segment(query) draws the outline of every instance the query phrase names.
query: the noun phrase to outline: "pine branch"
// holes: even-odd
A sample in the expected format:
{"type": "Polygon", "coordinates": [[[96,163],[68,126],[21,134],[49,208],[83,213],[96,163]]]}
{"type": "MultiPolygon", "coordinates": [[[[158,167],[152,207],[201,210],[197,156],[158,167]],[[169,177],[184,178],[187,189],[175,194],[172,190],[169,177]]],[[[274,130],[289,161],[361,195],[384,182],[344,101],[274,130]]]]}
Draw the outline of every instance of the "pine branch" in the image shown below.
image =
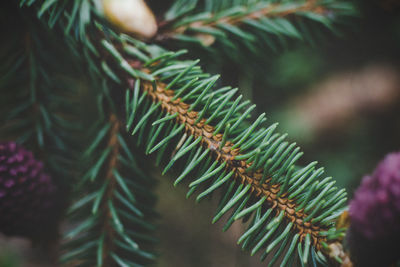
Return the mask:
{"type": "MultiPolygon", "coordinates": [[[[74,156],[81,162],[74,165],[83,165],[86,172],[75,187],[75,202],[70,209],[68,216],[69,229],[64,235],[64,242],[61,261],[68,266],[86,265],[93,266],[135,266],[152,262],[155,257],[153,253],[147,252],[152,250],[156,241],[152,235],[154,227],[150,222],[155,216],[153,209],[155,197],[150,190],[154,183],[139,167],[138,161],[132,153],[130,141],[126,140],[125,131],[121,126],[116,114],[121,112],[114,104],[112,99],[113,88],[107,80],[103,79],[95,48],[86,36],[92,14],[96,9],[88,1],[56,1],[44,1],[37,4],[38,15],[41,19],[35,23],[47,22],[49,26],[66,33],[63,39],[69,46],[70,50],[58,51],[58,55],[68,51],[67,56],[76,55],[81,58],[79,63],[88,68],[88,72],[78,68],[87,83],[84,93],[80,95],[74,91],[75,97],[79,96],[81,103],[68,107],[71,111],[84,103],[87,94],[96,99],[97,109],[85,107],[86,116],[91,124],[90,130],[76,138],[84,144],[86,140],[91,144],[85,151],[81,151],[83,156],[74,156]],[[72,33],[77,35],[68,35],[72,33]]],[[[43,103],[64,105],[65,96],[59,96],[55,101],[47,97],[43,99],[43,103]]],[[[48,51],[38,50],[44,55],[60,65],[58,61],[54,61],[55,56],[48,51]]],[[[70,187],[74,184],[70,176],[62,178],[64,182],[69,182],[70,187]]],[[[87,123],[80,114],[77,122],[87,123]]],[[[54,44],[53,40],[43,39],[50,44],[54,44]]],[[[68,172],[70,167],[59,168],[68,172]]],[[[21,1],[21,5],[34,3],[21,1]]],[[[47,26],[45,33],[49,34],[47,26]]],[[[72,89],[62,89],[66,92],[72,89]]],[[[46,67],[46,70],[55,68],[46,67]]],[[[41,31],[31,30],[35,33],[41,31]]],[[[32,65],[37,68],[37,63],[32,65]]],[[[72,151],[72,146],[67,148],[72,151]]]]}
{"type": "MultiPolygon", "coordinates": [[[[334,1],[323,1],[311,0],[292,2],[259,1],[248,3],[227,3],[221,9],[217,0],[203,9],[190,1],[177,1],[166,14],[166,20],[159,23],[159,33],[154,39],[160,42],[177,41],[192,46],[197,43],[204,47],[212,46],[217,41],[226,49],[233,51],[239,43],[252,52],[257,53],[264,51],[266,44],[276,51],[275,36],[278,42],[282,42],[284,37],[299,39],[312,40],[307,24],[307,20],[316,22],[334,30],[334,25],[344,17],[354,15],[354,11],[351,5],[334,1]]],[[[217,50],[224,51],[220,46],[217,50]]]]}
{"type": "MultiPolygon", "coordinates": [[[[53,56],[72,51],[57,36],[41,23],[33,23],[31,16],[14,8],[1,10],[4,25],[14,25],[5,42],[3,42],[1,52],[4,53],[1,57],[2,66],[0,84],[1,97],[0,102],[1,110],[0,115],[2,123],[0,127],[0,135],[2,139],[13,140],[33,150],[36,156],[44,162],[46,171],[50,173],[58,191],[54,204],[57,208],[46,226],[46,232],[36,233],[35,241],[53,241],[58,238],[58,223],[67,205],[70,186],[67,182],[75,177],[77,170],[75,159],[76,146],[72,139],[77,133],[79,126],[77,103],[77,81],[68,77],[79,77],[77,70],[76,57],[70,56],[63,58],[65,65],[61,65],[51,60],[53,56]]],[[[3,36],[7,35],[3,31],[3,36]]]]}
{"type": "MultiPolygon", "coordinates": [[[[190,20],[186,21],[180,21],[172,26],[170,21],[164,21],[160,22],[160,32],[156,38],[158,40],[163,40],[171,38],[179,34],[183,34],[191,29],[206,27],[215,28],[220,24],[227,24],[231,26],[242,26],[246,20],[259,20],[264,17],[274,18],[275,17],[284,17],[301,12],[311,12],[321,16],[327,13],[327,11],[323,5],[317,5],[317,1],[313,0],[309,0],[305,2],[297,5],[289,4],[273,3],[255,8],[251,6],[244,6],[239,9],[236,6],[236,13],[231,14],[229,13],[224,16],[219,15],[218,12],[214,13],[209,13],[195,21],[190,20]]],[[[210,33],[202,33],[204,34],[213,35],[210,33]]]]}
{"type": "MultiPolygon", "coordinates": [[[[218,160],[220,164],[224,164],[225,168],[228,173],[233,172],[232,178],[237,180],[246,187],[249,185],[248,193],[254,195],[254,197],[261,199],[274,209],[276,214],[280,214],[280,211],[285,211],[284,217],[293,223],[293,227],[299,232],[301,243],[307,234],[311,235],[314,247],[315,246],[320,250],[322,242],[326,242],[326,237],[319,236],[319,232],[328,230],[325,226],[312,225],[310,221],[304,221],[308,216],[303,209],[296,212],[297,208],[294,199],[289,199],[287,194],[279,194],[281,191],[281,185],[277,183],[271,184],[272,177],[265,178],[264,170],[260,169],[254,170],[254,162],[247,163],[248,156],[240,152],[242,148],[237,146],[230,141],[223,142],[224,135],[220,133],[216,133],[216,128],[206,123],[208,118],[199,118],[199,112],[193,111],[188,111],[191,109],[190,105],[184,102],[180,97],[176,98],[173,90],[166,90],[167,84],[161,82],[157,83],[157,88],[155,91],[151,82],[145,81],[141,85],[143,91],[156,103],[161,103],[160,109],[171,115],[177,114],[175,119],[177,123],[184,126],[184,130],[187,136],[193,136],[195,141],[201,139],[200,144],[209,150],[212,157],[218,160]],[[237,158],[245,158],[240,160],[237,158]]],[[[259,157],[259,154],[255,154],[255,158],[259,157]]],[[[294,149],[288,153],[296,151],[294,149]]],[[[294,153],[295,156],[300,155],[294,153]]],[[[225,133],[225,140],[227,135],[225,133]]]]}
{"type": "Polygon", "coordinates": [[[245,248],[251,248],[252,255],[264,247],[263,260],[281,243],[280,251],[290,244],[282,264],[287,264],[295,247],[300,251],[299,260],[304,263],[316,259],[323,264],[327,264],[327,259],[321,252],[329,248],[328,242],[335,242],[343,237],[343,230],[335,228],[335,220],[343,211],[346,200],[346,192],[333,186],[335,182],[331,177],[323,178],[323,168],[316,169],[316,161],[302,168],[295,164],[302,154],[296,144],[285,141],[286,135],[273,134],[276,124],[267,127],[263,126],[265,113],[252,123],[248,122],[249,113],[254,107],[247,101],[240,103],[241,96],[231,101],[237,90],[227,87],[216,89],[214,85],[218,77],[210,77],[202,72],[197,65],[198,61],[180,61],[176,59],[181,53],[147,50],[145,45],[123,36],[119,51],[110,42],[102,41],[103,45],[115,60],[108,59],[107,64],[115,71],[107,74],[111,77],[118,73],[121,81],[127,74],[131,89],[127,91],[127,106],[129,110],[127,129],[137,136],[139,143],[144,145],[147,153],[159,152],[156,158],[171,158],[163,172],[167,171],[174,165],[181,163],[180,174],[174,184],[176,185],[184,179],[192,178],[188,196],[205,184],[205,189],[196,199],[202,199],[218,188],[223,188],[223,197],[213,223],[230,210],[233,210],[224,229],[228,228],[234,221],[244,217],[252,217],[253,221],[246,232],[238,241],[245,248]],[[268,239],[270,244],[266,245],[268,239]]]}
{"type": "Polygon", "coordinates": [[[146,181],[129,151],[118,120],[114,113],[110,113],[108,121],[101,125],[102,127],[94,141],[85,153],[86,157],[91,161],[90,167],[78,188],[78,192],[84,193],[71,208],[69,217],[78,224],[65,234],[65,242],[64,251],[61,261],[69,266],[75,266],[79,264],[86,264],[98,266],[132,266],[147,263],[154,259],[154,255],[145,250],[155,241],[150,235],[154,227],[147,221],[154,216],[152,211],[147,209],[148,205],[152,205],[153,199],[148,188],[151,184],[151,180],[146,181]]]}
{"type": "MultiPolygon", "coordinates": [[[[26,24],[31,26],[22,33],[17,31],[20,37],[11,44],[10,49],[17,50],[17,55],[11,57],[7,51],[5,61],[9,60],[10,67],[5,66],[6,71],[1,88],[5,94],[2,100],[7,108],[11,105],[11,112],[3,112],[4,119],[7,123],[4,127],[13,132],[22,132],[18,140],[22,143],[37,143],[33,147],[43,149],[44,146],[57,146],[61,148],[66,146],[66,139],[61,137],[63,131],[72,129],[77,126],[72,126],[68,120],[75,115],[74,110],[67,110],[68,105],[76,105],[75,92],[74,88],[65,88],[70,85],[67,80],[61,75],[62,71],[71,75],[76,74],[69,68],[60,68],[49,61],[50,56],[57,53],[62,49],[67,50],[65,46],[56,47],[48,44],[54,41],[55,36],[45,28],[34,26],[28,17],[26,24]],[[44,54],[41,49],[47,49],[49,54],[44,54]],[[51,145],[46,145],[44,140],[50,140],[51,145]],[[11,89],[14,89],[15,94],[10,93],[11,89]],[[18,75],[21,79],[15,79],[18,75]]],[[[66,65],[76,67],[72,60],[66,60],[66,65]]]]}

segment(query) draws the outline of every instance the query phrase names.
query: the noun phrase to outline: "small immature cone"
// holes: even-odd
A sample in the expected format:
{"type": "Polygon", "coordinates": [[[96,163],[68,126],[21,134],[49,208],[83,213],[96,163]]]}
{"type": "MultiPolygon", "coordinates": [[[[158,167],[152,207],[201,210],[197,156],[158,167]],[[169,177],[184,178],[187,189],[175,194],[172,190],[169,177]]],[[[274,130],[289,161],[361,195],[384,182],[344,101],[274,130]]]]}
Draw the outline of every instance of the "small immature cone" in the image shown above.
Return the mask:
{"type": "Polygon", "coordinates": [[[144,39],[148,39],[152,37],[156,34],[157,30],[157,25],[156,20],[152,12],[143,0],[103,0],[103,9],[105,17],[115,26],[121,31],[127,33],[133,34],[144,39]]]}
{"type": "Polygon", "coordinates": [[[379,165],[371,176],[367,176],[363,179],[362,183],[355,193],[354,199],[350,203],[349,214],[350,212],[351,226],[348,235],[347,240],[349,244],[351,257],[357,266],[379,266],[384,267],[389,265],[400,259],[399,247],[400,237],[400,152],[387,155],[379,165]]]}
{"type": "Polygon", "coordinates": [[[50,232],[54,223],[53,214],[55,206],[56,189],[49,175],[44,172],[43,167],[43,163],[34,158],[32,152],[26,150],[22,147],[13,142],[0,143],[0,232],[7,235],[34,238],[40,238],[50,232]]]}

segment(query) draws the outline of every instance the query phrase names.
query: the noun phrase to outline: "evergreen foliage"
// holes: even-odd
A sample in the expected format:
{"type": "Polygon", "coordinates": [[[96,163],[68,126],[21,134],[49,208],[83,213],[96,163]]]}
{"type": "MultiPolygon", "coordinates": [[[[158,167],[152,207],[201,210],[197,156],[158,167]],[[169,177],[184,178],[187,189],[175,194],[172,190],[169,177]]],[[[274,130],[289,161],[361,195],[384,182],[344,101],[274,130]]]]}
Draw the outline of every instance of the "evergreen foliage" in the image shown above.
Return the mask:
{"type": "Polygon", "coordinates": [[[59,174],[60,183],[73,183],[73,201],[66,216],[73,226],[64,235],[62,262],[74,266],[134,266],[145,265],[155,259],[152,218],[156,217],[153,208],[155,197],[151,192],[154,182],[147,171],[140,168],[140,150],[152,155],[157,165],[163,165],[163,173],[172,170],[176,175],[174,186],[186,180],[189,188],[187,198],[197,192],[196,201],[207,198],[218,189],[222,196],[213,223],[229,212],[224,232],[237,220],[249,221],[248,228],[239,239],[238,244],[253,254],[262,250],[261,260],[269,259],[268,265],[328,266],[330,262],[328,254],[330,244],[341,241],[345,230],[336,226],[336,219],[346,208],[346,191],[336,187],[334,178],[324,176],[324,171],[315,161],[302,166],[297,162],[303,154],[295,143],[287,140],[287,134],[276,133],[277,123],[268,124],[264,113],[254,117],[255,105],[241,96],[237,88],[218,86],[219,75],[211,75],[203,71],[191,53],[170,46],[185,47],[197,43],[206,48],[210,46],[223,50],[230,56],[256,54],[267,45],[274,48],[287,38],[310,39],[312,21],[333,29],[334,23],[354,12],[349,4],[335,0],[279,1],[209,1],[174,0],[160,25],[159,34],[146,42],[116,31],[102,18],[101,1],[21,0],[19,14],[28,21],[27,40],[16,36],[15,43],[8,41],[8,50],[14,52],[5,56],[0,84],[1,91],[15,88],[16,92],[8,95],[11,99],[4,99],[4,108],[8,111],[4,129],[9,130],[19,143],[27,142],[43,151],[42,157],[52,172],[59,174]],[[93,106],[88,113],[90,119],[86,121],[75,114],[73,106],[82,99],[89,99],[93,106]],[[81,78],[90,89],[79,91],[76,83],[65,81],[66,77],[81,78]],[[66,54],[61,63],[53,60],[55,55],[66,54]],[[77,139],[86,141],[89,145],[82,148],[77,139]],[[65,73],[66,65],[73,67],[70,73],[65,73]],[[166,40],[169,48],[162,47],[166,40]]]}
{"type": "MultiPolygon", "coordinates": [[[[55,186],[63,189],[58,192],[60,197],[53,200],[58,207],[53,217],[62,217],[62,211],[67,204],[68,193],[71,188],[71,178],[77,173],[78,165],[76,159],[78,142],[73,138],[80,129],[78,118],[79,85],[73,78],[81,77],[79,73],[80,67],[76,60],[77,58],[67,43],[36,18],[35,14],[16,9],[15,3],[10,4],[10,8],[1,9],[2,29],[2,34],[9,37],[7,42],[2,42],[1,69],[0,88],[1,92],[0,105],[1,137],[7,140],[14,140],[28,148],[38,152],[38,156],[45,164],[45,170],[50,172],[55,186]],[[65,52],[69,55],[63,59],[63,65],[53,60],[55,55],[61,55],[65,52]]],[[[44,233],[39,237],[44,239],[44,233]]],[[[52,240],[54,237],[48,236],[52,240]]]]}
{"type": "MultiPolygon", "coordinates": [[[[136,134],[140,144],[144,144],[146,153],[158,151],[157,159],[170,158],[163,171],[164,173],[182,160],[175,186],[185,178],[190,178],[188,197],[201,188],[201,193],[195,198],[199,201],[219,188],[223,188],[223,196],[213,221],[214,223],[230,210],[232,212],[223,230],[227,230],[236,219],[253,217],[248,229],[238,241],[254,255],[268,240],[271,244],[266,247],[262,260],[279,244],[279,251],[283,252],[286,245],[304,251],[298,255],[303,263],[311,262],[312,254],[321,264],[326,264],[326,259],[320,251],[327,241],[341,237],[342,233],[335,229],[334,222],[344,209],[346,202],[346,192],[334,187],[335,181],[330,177],[323,177],[323,168],[316,168],[317,163],[313,162],[304,167],[296,166],[296,162],[302,155],[295,143],[290,143],[284,139],[288,136],[275,133],[276,124],[266,125],[264,112],[253,123],[250,119],[250,113],[254,107],[249,101],[241,101],[241,96],[235,96],[238,90],[227,87],[215,87],[218,77],[202,73],[196,61],[181,61],[177,59],[180,53],[151,49],[141,51],[140,57],[144,59],[143,65],[153,77],[151,81],[147,73],[135,73],[136,82],[126,93],[128,112],[127,129],[132,135],[136,134]]],[[[103,45],[114,57],[116,66],[125,66],[125,62],[133,62],[138,59],[138,51],[132,52],[133,58],[125,57],[110,43],[104,40],[103,45]]],[[[123,36],[122,46],[129,54],[131,45],[141,46],[139,42],[123,36]]],[[[288,249],[283,264],[287,261],[294,250],[288,249]]]]}
{"type": "Polygon", "coordinates": [[[312,0],[302,1],[235,1],[231,0],[225,1],[211,1],[181,0],[175,2],[165,14],[164,19],[160,24],[160,34],[156,36],[156,40],[166,44],[171,43],[185,47],[201,47],[210,52],[222,52],[235,61],[247,58],[243,55],[254,54],[259,57],[267,46],[275,52],[282,46],[286,45],[287,41],[291,39],[304,40],[312,43],[314,39],[313,35],[320,31],[320,24],[332,31],[336,30],[337,24],[344,24],[348,15],[354,15],[354,10],[350,3],[327,0],[319,1],[312,0]]]}

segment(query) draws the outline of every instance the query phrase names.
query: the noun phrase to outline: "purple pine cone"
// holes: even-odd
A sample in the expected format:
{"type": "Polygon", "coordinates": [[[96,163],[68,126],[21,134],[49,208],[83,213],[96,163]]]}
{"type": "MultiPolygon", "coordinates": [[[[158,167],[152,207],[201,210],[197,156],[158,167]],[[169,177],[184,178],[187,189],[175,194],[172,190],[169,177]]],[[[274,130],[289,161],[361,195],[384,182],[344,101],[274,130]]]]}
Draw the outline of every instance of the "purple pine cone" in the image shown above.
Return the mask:
{"type": "Polygon", "coordinates": [[[400,152],[387,155],[384,160],[380,162],[372,175],[364,177],[360,186],[355,193],[354,198],[350,203],[349,213],[351,221],[351,226],[348,232],[347,237],[351,256],[356,266],[370,267],[377,266],[387,266],[400,258],[397,249],[400,238],[400,152]]]}
{"type": "Polygon", "coordinates": [[[364,178],[360,186],[355,193],[354,199],[350,203],[350,209],[349,211],[352,224],[356,229],[359,232],[369,239],[379,238],[391,235],[395,233],[400,233],[400,153],[393,153],[388,155],[378,166],[372,175],[364,178]]]}
{"type": "Polygon", "coordinates": [[[51,220],[51,213],[54,208],[54,201],[56,194],[56,189],[49,175],[44,172],[43,167],[43,163],[34,159],[32,152],[26,150],[20,146],[13,142],[0,143],[0,232],[9,235],[32,237],[40,235],[41,231],[45,230],[51,220]]]}

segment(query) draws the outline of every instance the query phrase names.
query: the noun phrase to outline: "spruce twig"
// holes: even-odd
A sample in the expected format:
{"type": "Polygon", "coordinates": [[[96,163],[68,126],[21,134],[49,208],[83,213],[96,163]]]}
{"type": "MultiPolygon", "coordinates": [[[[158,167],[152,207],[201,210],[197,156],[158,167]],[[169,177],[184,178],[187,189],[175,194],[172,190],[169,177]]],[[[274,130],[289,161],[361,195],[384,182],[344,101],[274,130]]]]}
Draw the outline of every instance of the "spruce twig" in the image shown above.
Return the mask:
{"type": "MultiPolygon", "coordinates": [[[[246,20],[258,20],[262,18],[286,17],[301,12],[310,12],[323,17],[328,11],[325,6],[320,4],[318,0],[308,0],[303,3],[294,6],[290,8],[282,8],[283,4],[278,3],[274,3],[263,6],[261,8],[247,7],[243,6],[239,16],[238,14],[223,16],[219,16],[218,13],[211,13],[201,17],[201,20],[185,23],[176,27],[173,26],[174,21],[163,21],[159,22],[159,33],[153,38],[157,41],[166,41],[172,38],[176,35],[186,34],[190,29],[201,28],[217,28],[218,24],[225,24],[233,26],[242,26],[246,20]]],[[[204,35],[212,36],[211,33],[202,32],[198,37],[204,38],[204,35]]]]}
{"type": "Polygon", "coordinates": [[[175,119],[177,123],[184,125],[185,132],[189,135],[194,136],[194,139],[202,138],[201,143],[203,147],[208,148],[211,152],[211,156],[220,162],[220,164],[225,163],[225,169],[229,172],[234,171],[232,178],[237,180],[244,185],[250,185],[250,190],[247,192],[257,198],[266,198],[266,205],[272,207],[277,215],[284,210],[284,215],[288,221],[292,222],[294,227],[299,234],[299,239],[301,243],[307,234],[311,234],[313,244],[317,249],[321,249],[321,243],[326,242],[326,238],[319,235],[319,232],[328,230],[327,228],[309,221],[305,222],[304,219],[309,216],[302,209],[296,212],[296,204],[294,199],[289,199],[287,193],[279,194],[281,184],[271,184],[271,177],[267,178],[264,183],[260,182],[263,176],[263,170],[259,169],[249,172],[245,171],[253,165],[243,160],[234,159],[242,156],[240,147],[234,148],[235,144],[228,140],[222,148],[219,148],[223,137],[222,133],[214,134],[216,127],[206,124],[207,118],[203,118],[195,124],[198,118],[198,112],[194,111],[189,111],[190,105],[182,101],[179,97],[174,99],[174,92],[171,90],[166,90],[166,84],[158,81],[156,90],[151,82],[143,81],[141,89],[156,103],[161,102],[161,109],[170,114],[179,114],[175,119]]]}

